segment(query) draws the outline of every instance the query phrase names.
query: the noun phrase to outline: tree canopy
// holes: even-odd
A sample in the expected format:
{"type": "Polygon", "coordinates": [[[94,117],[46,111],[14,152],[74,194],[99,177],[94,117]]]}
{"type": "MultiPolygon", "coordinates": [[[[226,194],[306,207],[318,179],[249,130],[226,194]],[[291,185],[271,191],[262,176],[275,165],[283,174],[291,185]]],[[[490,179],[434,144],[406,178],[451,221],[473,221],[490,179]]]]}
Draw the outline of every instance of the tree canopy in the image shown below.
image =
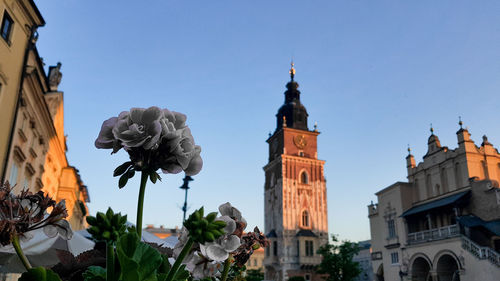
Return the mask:
{"type": "Polygon", "coordinates": [[[348,241],[343,241],[339,244],[336,236],[332,234],[332,244],[327,244],[320,247],[317,252],[319,254],[323,257],[322,261],[318,268],[317,272],[323,274],[328,274],[326,281],[353,281],[361,272],[358,262],[353,261],[354,256],[359,253],[359,249],[358,244],[348,241]]]}

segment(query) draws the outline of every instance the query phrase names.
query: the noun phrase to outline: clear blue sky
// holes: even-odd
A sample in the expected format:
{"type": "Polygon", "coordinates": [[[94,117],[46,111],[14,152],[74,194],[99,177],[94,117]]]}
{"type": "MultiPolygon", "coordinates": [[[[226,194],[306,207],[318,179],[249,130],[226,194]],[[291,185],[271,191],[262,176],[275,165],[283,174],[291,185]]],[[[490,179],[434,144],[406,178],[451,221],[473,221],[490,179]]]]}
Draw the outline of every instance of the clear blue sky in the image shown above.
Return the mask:
{"type": "MultiPolygon", "coordinates": [[[[38,48],[48,66],[62,61],[63,79],[59,89],[65,92],[65,126],[68,137],[68,157],[71,164],[79,168],[91,196],[91,213],[110,207],[128,214],[131,221],[135,221],[138,177],[120,191],[111,171],[128,158],[123,151],[111,156],[108,151],[94,149],[94,141],[104,120],[132,107],[160,106],[185,113],[197,143],[201,145],[204,168],[191,184],[189,199],[191,211],[204,204],[207,210],[215,210],[219,204],[229,201],[243,212],[251,226],[263,226],[263,167],[267,161],[267,136],[276,126],[275,114],[283,102],[290,60],[294,56],[303,103],[308,110],[310,128],[317,120],[319,127],[319,158],[326,160],[325,172],[328,190],[329,229],[342,239],[361,240],[370,238],[366,206],[375,198],[374,193],[396,181],[406,179],[406,147],[410,144],[418,162],[426,152],[429,124],[433,123],[443,145],[455,148],[458,116],[462,117],[478,145],[484,133],[496,147],[500,147],[500,1],[250,1],[221,0],[203,1],[96,1],[53,0],[36,1],[47,23],[39,32],[38,48]]],[[[144,223],[171,227],[181,224],[183,193],[179,188],[183,175],[165,175],[162,183],[147,186],[144,223]]]]}

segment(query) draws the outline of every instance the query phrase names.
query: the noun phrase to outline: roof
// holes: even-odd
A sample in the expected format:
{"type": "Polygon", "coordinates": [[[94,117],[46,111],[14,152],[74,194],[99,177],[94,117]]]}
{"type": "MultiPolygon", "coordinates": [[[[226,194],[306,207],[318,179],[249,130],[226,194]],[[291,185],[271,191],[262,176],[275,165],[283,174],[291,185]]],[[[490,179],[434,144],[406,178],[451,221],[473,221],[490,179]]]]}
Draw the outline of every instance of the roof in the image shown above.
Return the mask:
{"type": "Polygon", "coordinates": [[[277,236],[277,235],[274,229],[270,231],[266,236],[268,238],[276,238],[277,236]]]}
{"type": "Polygon", "coordinates": [[[454,194],[434,201],[426,203],[413,207],[406,211],[400,216],[404,217],[412,215],[433,209],[459,203],[466,197],[466,195],[470,194],[470,190],[454,194]]]}
{"type": "Polygon", "coordinates": [[[311,231],[312,230],[301,229],[296,235],[296,237],[316,237],[318,236],[311,231]]]}
{"type": "Polygon", "coordinates": [[[500,220],[490,221],[484,221],[478,217],[477,217],[473,215],[469,215],[465,216],[457,217],[457,221],[462,225],[471,228],[478,227],[482,227],[488,230],[494,234],[495,235],[500,236],[500,220]]]}

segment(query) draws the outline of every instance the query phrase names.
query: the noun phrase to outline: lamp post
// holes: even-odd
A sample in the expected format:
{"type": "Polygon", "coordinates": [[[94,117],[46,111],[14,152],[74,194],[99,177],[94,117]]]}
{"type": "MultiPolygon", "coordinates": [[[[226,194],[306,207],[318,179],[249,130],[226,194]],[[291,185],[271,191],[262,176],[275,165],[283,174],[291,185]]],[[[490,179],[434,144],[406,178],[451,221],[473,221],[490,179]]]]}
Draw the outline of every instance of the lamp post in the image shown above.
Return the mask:
{"type": "Polygon", "coordinates": [[[188,185],[190,181],[193,181],[193,178],[190,176],[185,176],[183,180],[183,184],[180,188],[185,190],[185,199],[184,204],[182,208],[183,212],[183,223],[185,220],[187,208],[187,196],[189,187],[188,185]]]}

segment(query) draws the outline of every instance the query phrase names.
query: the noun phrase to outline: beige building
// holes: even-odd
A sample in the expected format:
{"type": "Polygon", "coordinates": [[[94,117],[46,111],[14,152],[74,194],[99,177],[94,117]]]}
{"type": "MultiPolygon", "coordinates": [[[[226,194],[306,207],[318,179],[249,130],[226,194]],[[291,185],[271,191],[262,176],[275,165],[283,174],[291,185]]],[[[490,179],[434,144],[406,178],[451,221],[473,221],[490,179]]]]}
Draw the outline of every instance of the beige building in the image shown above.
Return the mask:
{"type": "Polygon", "coordinates": [[[262,247],[256,250],[255,250],[246,264],[246,269],[249,270],[259,270],[263,271],[264,265],[265,250],[262,247]]]}
{"type": "Polygon", "coordinates": [[[276,132],[268,138],[269,150],[269,161],[264,168],[265,174],[264,196],[265,218],[265,232],[270,242],[270,246],[266,248],[266,255],[264,260],[265,280],[271,280],[284,281],[293,276],[302,276],[306,280],[323,280],[323,276],[316,273],[315,268],[321,261],[321,256],[316,253],[317,249],[328,242],[328,232],[326,182],[324,175],[324,167],[325,161],[318,159],[317,141],[318,132],[315,125],[314,130],[309,130],[307,122],[308,113],[300,101],[299,84],[293,80],[295,72],[292,66],[291,72],[291,80],[286,86],[285,101],[278,111],[276,132]]]}
{"type": "Polygon", "coordinates": [[[21,26],[25,27],[26,19],[43,21],[32,1],[19,1],[0,1],[0,9],[3,16],[2,21],[0,44],[0,52],[4,45],[10,47],[6,56],[10,55],[12,60],[4,60],[4,53],[0,53],[0,83],[9,87],[0,87],[0,114],[13,111],[12,118],[0,118],[0,122],[9,121],[5,124],[0,124],[0,137],[7,140],[0,140],[0,146],[8,145],[4,153],[2,179],[10,182],[15,193],[25,190],[35,192],[42,190],[48,193],[58,201],[65,199],[68,211],[70,224],[75,231],[85,228],[84,218],[88,212],[87,205],[89,198],[87,187],[83,184],[77,169],[69,164],[66,157],[66,139],[64,129],[64,114],[63,93],[57,90],[62,77],[60,70],[61,64],[49,68],[49,76],[45,72],[43,63],[38,53],[34,40],[30,41],[29,46],[19,44],[23,37],[21,33],[25,31],[21,26]],[[17,68],[13,55],[22,50],[20,58],[20,66],[25,66],[17,68]],[[23,15],[28,12],[22,9],[28,9],[30,14],[23,15]],[[7,123],[13,123],[12,129],[7,123]],[[21,85],[14,86],[16,81],[21,85]]]}
{"type": "Polygon", "coordinates": [[[36,31],[38,27],[42,26],[46,23],[32,0],[0,0],[0,108],[0,181],[5,179],[5,171],[7,160],[8,149],[10,145],[11,135],[13,129],[16,110],[20,102],[19,95],[25,69],[23,66],[27,58],[28,50],[35,43],[37,35],[36,31]]]}
{"type": "Polygon", "coordinates": [[[372,263],[376,280],[420,280],[424,281],[491,280],[500,280],[500,155],[484,135],[482,144],[478,146],[471,140],[468,130],[463,128],[460,121],[460,128],[457,133],[458,147],[453,150],[441,145],[437,136],[432,133],[428,140],[428,150],[421,163],[417,165],[413,155],[409,154],[407,158],[408,182],[398,182],[376,193],[379,203],[368,205],[372,242],[372,263]]]}

